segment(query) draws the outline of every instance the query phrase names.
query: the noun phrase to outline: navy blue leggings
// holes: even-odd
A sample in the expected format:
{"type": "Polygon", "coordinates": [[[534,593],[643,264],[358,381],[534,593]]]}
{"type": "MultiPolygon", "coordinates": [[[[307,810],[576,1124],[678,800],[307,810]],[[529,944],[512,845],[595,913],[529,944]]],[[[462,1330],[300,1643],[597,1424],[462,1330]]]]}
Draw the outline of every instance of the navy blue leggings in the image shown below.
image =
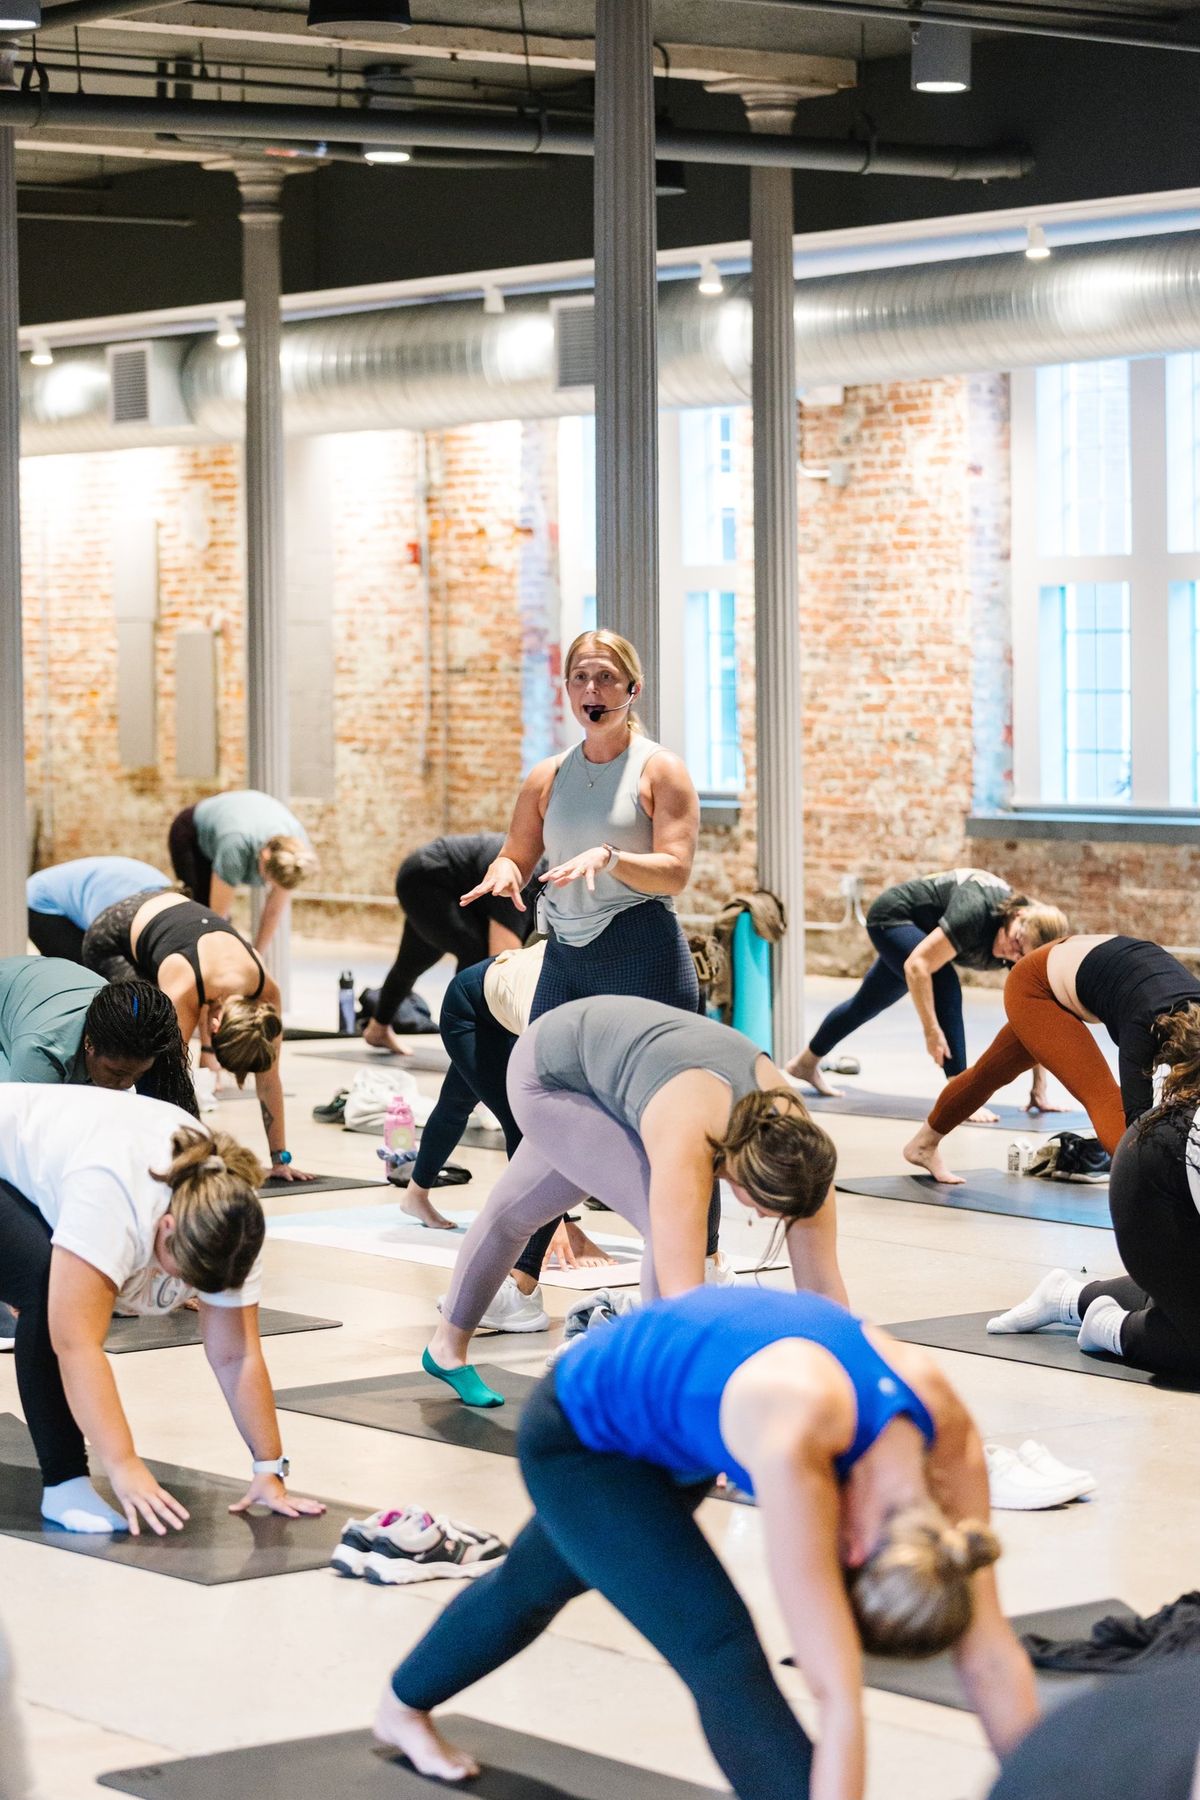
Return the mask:
{"type": "MultiPolygon", "coordinates": [[[[915,925],[906,923],[886,928],[866,927],[877,956],[854,995],[830,1010],[810,1041],[810,1052],[822,1059],[846,1036],[902,999],[908,990],[903,971],[906,960],[927,935],[915,925]]],[[[942,1069],[947,1079],[964,1072],[967,1066],[961,987],[952,963],[946,964],[932,976],[935,1014],[951,1052],[942,1069]]]]}
{"type": "Polygon", "coordinates": [[[568,1602],[591,1589],[600,1593],[652,1644],[690,1689],[710,1748],[739,1800],[778,1800],[783,1788],[799,1797],[807,1793],[812,1746],[778,1686],[745,1604],[693,1517],[710,1484],[682,1486],[663,1468],[618,1455],[593,1452],[581,1442],[557,1400],[552,1375],[542,1382],[527,1406],[517,1442],[521,1469],[536,1510],[499,1568],[467,1584],[397,1669],[392,1688],[403,1705],[430,1712],[534,1643],[568,1602]]]}
{"type": "Polygon", "coordinates": [[[411,1178],[416,1185],[429,1188],[459,1143],[478,1100],[494,1111],[504,1132],[507,1155],[511,1158],[522,1137],[508,1102],[506,1080],[509,1056],[516,1039],[495,1020],[484,999],[484,978],[493,958],[472,965],[455,976],[445,992],[439,1020],[440,1032],[451,1061],[436,1104],[421,1134],[411,1178]]]}

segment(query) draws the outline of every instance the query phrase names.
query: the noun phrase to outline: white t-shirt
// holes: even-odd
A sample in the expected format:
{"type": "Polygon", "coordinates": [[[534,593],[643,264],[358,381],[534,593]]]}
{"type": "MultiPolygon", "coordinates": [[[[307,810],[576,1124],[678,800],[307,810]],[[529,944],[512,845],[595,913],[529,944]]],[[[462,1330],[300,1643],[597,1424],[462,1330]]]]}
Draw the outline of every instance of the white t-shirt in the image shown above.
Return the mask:
{"type": "MultiPolygon", "coordinates": [[[[162,1313],[174,1310],[195,1292],[181,1280],[168,1276],[154,1260],[154,1239],[157,1223],[170,1208],[171,1190],[149,1172],[168,1168],[172,1159],[171,1139],[180,1125],[197,1126],[191,1115],[171,1104],[125,1092],[92,1087],[0,1084],[0,1177],[35,1206],[52,1228],[52,1243],[75,1254],[114,1283],[121,1312],[162,1313]]],[[[261,1290],[261,1258],[240,1290],[197,1296],[206,1305],[239,1309],[258,1303],[261,1290]]]]}

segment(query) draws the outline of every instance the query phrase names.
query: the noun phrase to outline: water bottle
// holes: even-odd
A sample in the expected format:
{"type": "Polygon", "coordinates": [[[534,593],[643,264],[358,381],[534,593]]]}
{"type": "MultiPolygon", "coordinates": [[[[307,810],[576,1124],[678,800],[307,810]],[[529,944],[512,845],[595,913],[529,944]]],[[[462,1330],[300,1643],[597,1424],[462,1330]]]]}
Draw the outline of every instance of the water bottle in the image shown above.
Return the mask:
{"type": "Polygon", "coordinates": [[[393,1094],[389,1101],[384,1124],[384,1140],[386,1149],[390,1152],[411,1152],[415,1144],[415,1121],[412,1109],[407,1099],[402,1094],[393,1094]]]}
{"type": "Polygon", "coordinates": [[[344,970],[339,977],[338,988],[338,1035],[355,1036],[355,1016],[354,979],[352,971],[344,970]]]}

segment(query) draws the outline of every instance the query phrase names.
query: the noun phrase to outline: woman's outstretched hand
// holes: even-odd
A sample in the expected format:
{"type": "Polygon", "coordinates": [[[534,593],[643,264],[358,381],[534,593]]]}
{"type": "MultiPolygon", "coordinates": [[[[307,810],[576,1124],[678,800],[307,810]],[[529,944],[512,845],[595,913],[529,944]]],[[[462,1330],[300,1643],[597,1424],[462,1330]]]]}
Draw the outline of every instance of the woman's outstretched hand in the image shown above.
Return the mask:
{"type": "Polygon", "coordinates": [[[521,870],[511,858],[499,856],[489,867],[480,883],[474,888],[460,897],[460,906],[465,907],[480,898],[489,895],[508,899],[522,912],[527,910],[522,897],[522,883],[521,870]]]}
{"type": "Polygon", "coordinates": [[[586,850],[568,861],[548,870],[541,878],[543,883],[563,887],[576,880],[584,879],[589,892],[595,892],[595,876],[606,868],[612,857],[608,845],[599,845],[586,850]]]}

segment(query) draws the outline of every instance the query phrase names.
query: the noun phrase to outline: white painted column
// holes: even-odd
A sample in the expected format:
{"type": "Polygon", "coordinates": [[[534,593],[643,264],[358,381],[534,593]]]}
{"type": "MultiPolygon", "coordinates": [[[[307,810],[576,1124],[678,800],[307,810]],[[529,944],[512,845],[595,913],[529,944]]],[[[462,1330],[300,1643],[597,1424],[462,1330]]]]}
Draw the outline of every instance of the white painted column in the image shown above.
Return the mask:
{"type": "Polygon", "coordinates": [[[630,638],[639,649],[648,679],[638,709],[651,737],[658,732],[659,621],[658,612],[658,408],[655,178],[654,55],[651,0],[596,0],[595,207],[597,579],[597,622],[630,638]]]}

